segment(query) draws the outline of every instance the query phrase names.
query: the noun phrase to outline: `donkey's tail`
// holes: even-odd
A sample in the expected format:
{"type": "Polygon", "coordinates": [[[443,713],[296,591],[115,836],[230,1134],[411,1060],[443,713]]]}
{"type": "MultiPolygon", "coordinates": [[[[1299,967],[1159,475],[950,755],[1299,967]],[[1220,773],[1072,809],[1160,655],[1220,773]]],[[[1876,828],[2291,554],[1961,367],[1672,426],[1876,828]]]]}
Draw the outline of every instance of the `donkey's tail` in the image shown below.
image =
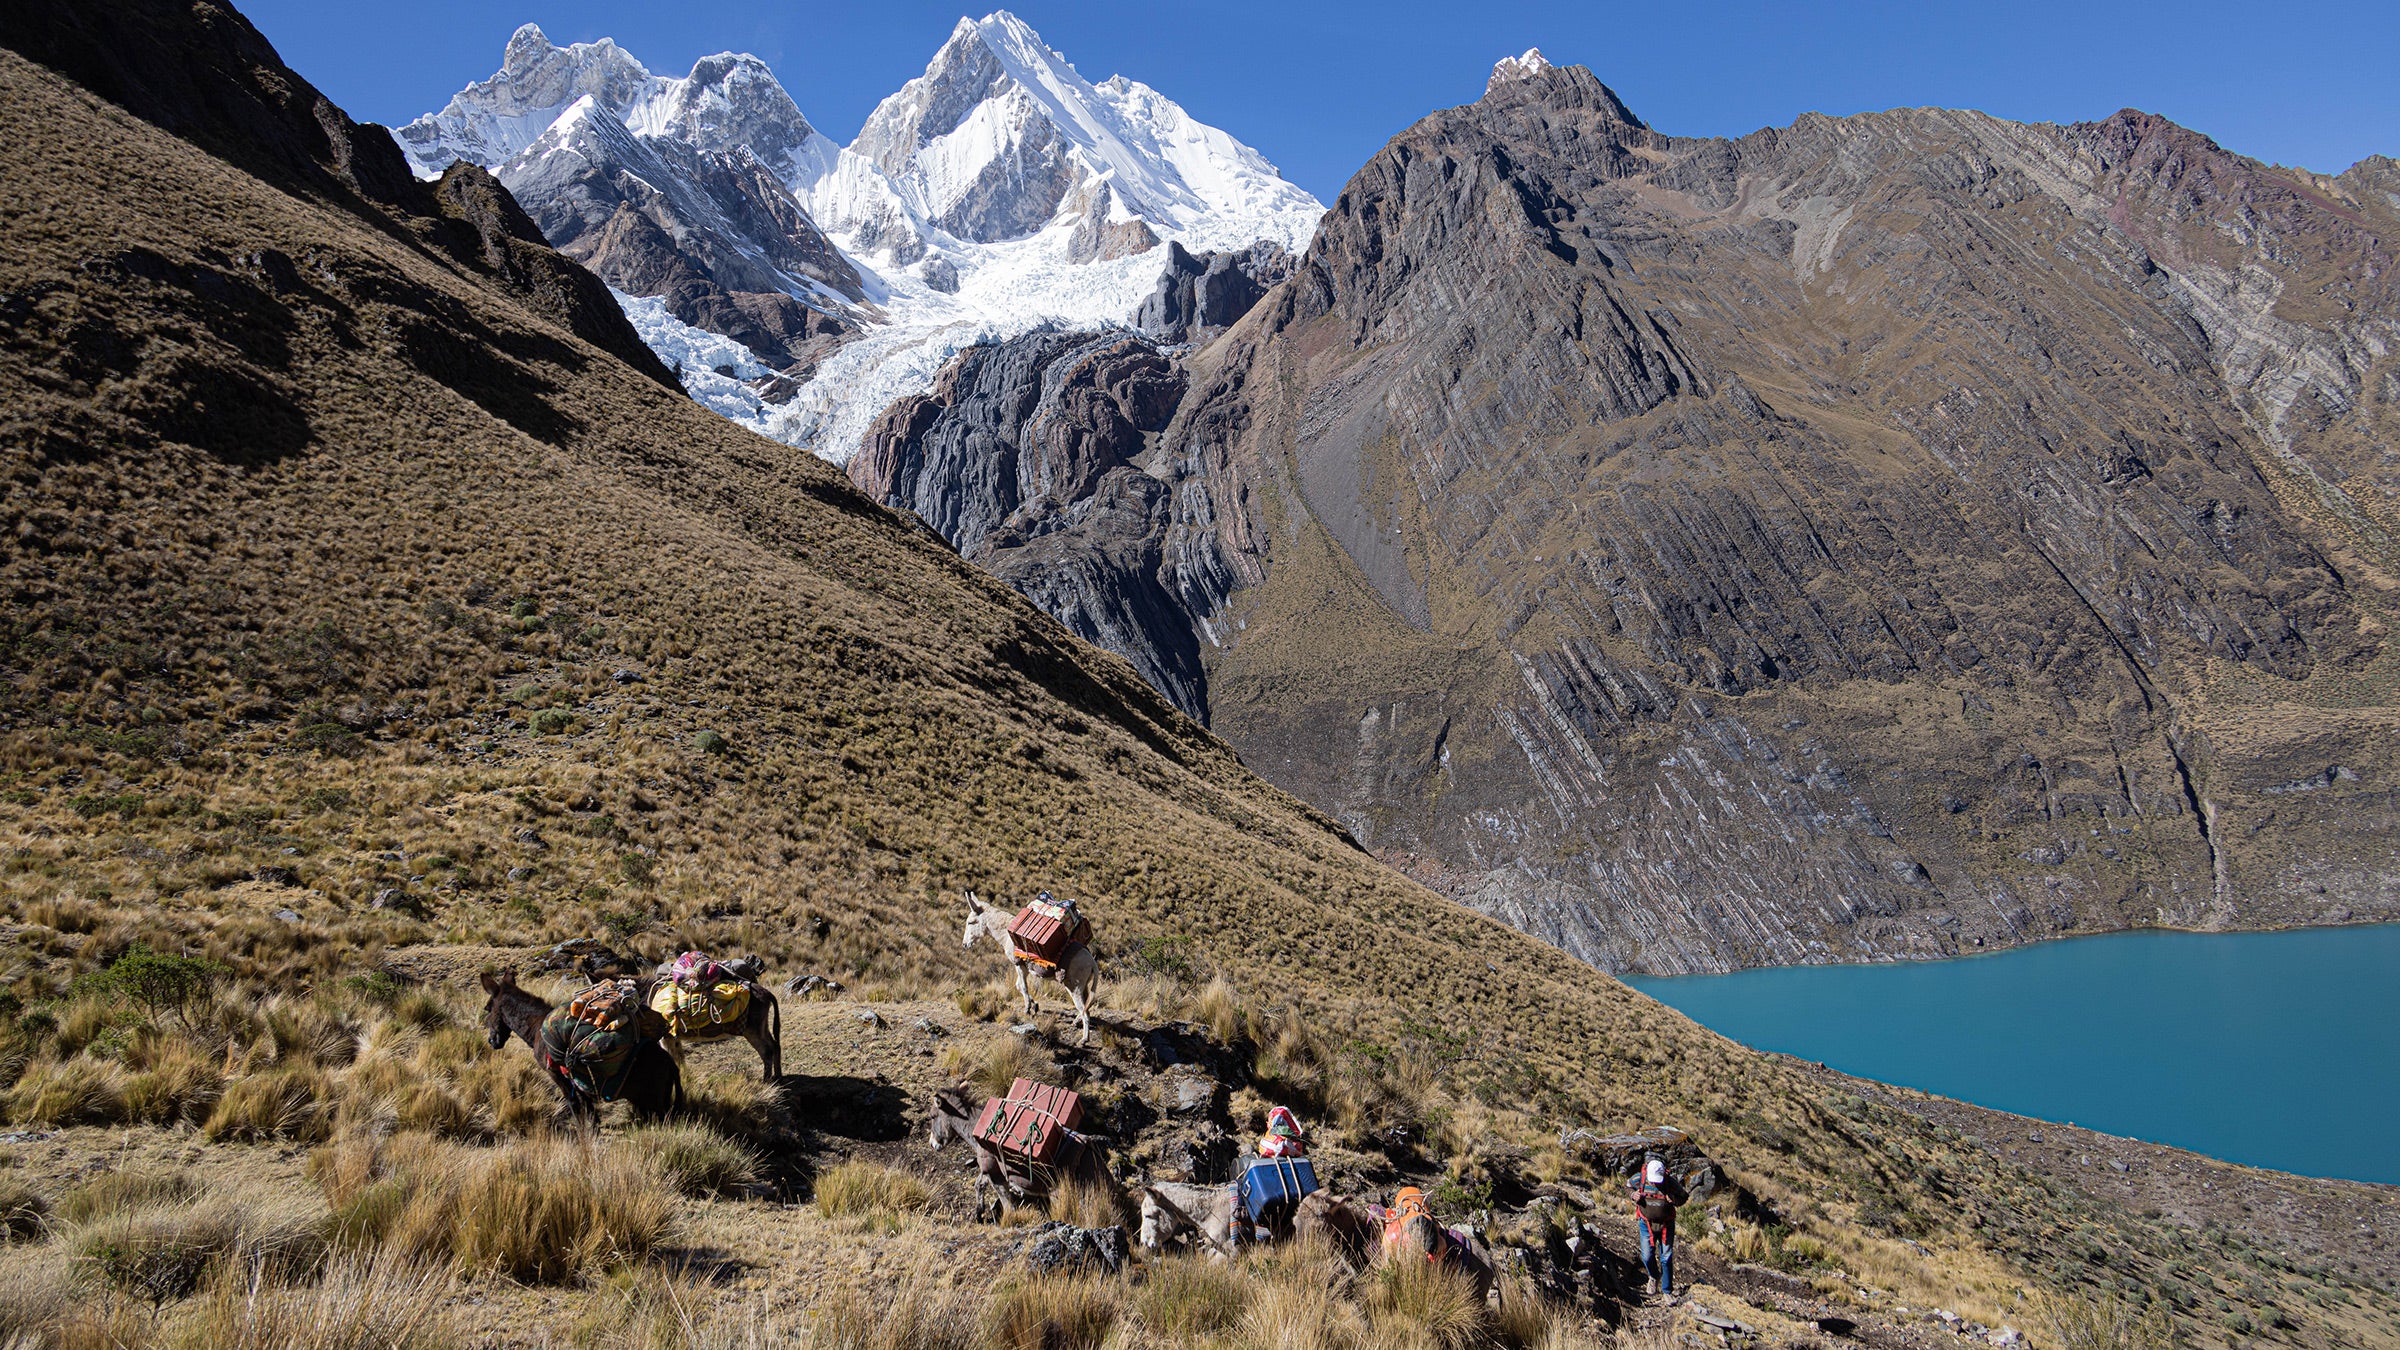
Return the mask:
{"type": "Polygon", "coordinates": [[[782,1076],[782,1044],[780,1026],[780,1010],[779,1001],[772,992],[762,988],[759,993],[766,1000],[768,1015],[767,1037],[773,1050],[773,1062],[774,1076],[779,1080],[782,1076]]]}

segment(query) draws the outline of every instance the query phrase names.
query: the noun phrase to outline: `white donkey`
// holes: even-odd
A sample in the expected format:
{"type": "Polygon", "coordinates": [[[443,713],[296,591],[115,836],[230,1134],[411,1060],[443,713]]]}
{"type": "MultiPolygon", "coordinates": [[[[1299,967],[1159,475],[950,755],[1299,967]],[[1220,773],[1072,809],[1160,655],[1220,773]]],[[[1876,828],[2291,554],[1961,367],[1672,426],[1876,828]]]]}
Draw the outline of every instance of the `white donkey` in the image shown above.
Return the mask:
{"type": "Polygon", "coordinates": [[[1064,986],[1079,1018],[1081,1034],[1079,1045],[1088,1044],[1091,1024],[1090,1010],[1097,979],[1097,961],[1088,944],[1071,947],[1064,966],[1052,966],[1037,962],[1019,953],[1007,929],[1014,915],[1002,908],[985,904],[971,891],[966,896],[969,911],[962,942],[971,948],[979,936],[989,937],[1010,960],[1014,968],[1016,984],[1028,1016],[1038,1013],[1040,1007],[1033,993],[1030,978],[1038,972],[1039,976],[1058,981],[1064,986]]]}

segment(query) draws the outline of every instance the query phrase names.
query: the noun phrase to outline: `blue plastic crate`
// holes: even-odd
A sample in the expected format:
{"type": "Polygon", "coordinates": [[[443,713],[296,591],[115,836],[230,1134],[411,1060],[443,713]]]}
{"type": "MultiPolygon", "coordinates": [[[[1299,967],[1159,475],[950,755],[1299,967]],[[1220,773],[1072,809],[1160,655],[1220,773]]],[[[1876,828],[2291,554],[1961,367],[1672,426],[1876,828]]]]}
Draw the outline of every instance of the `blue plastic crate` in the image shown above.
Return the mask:
{"type": "Polygon", "coordinates": [[[1311,1161],[1305,1158],[1255,1159],[1246,1166],[1238,1187],[1238,1196],[1251,1221],[1258,1222],[1271,1210],[1280,1207],[1287,1210],[1320,1187],[1311,1161]]]}

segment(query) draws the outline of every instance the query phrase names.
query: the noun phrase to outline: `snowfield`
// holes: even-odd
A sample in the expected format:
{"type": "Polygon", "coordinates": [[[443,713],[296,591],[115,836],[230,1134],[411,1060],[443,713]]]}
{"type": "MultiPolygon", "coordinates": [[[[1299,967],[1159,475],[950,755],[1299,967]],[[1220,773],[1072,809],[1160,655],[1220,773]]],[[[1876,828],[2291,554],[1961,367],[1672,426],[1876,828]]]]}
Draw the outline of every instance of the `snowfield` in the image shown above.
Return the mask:
{"type": "MultiPolygon", "coordinates": [[[[430,177],[460,158],[498,172],[522,156],[567,142],[574,118],[604,116],[620,121],[635,142],[675,139],[704,152],[746,148],[777,177],[864,281],[863,307],[802,278],[791,291],[806,304],[861,322],[865,332],[826,359],[790,404],[770,406],[745,384],[771,368],[735,340],[685,324],[658,297],[617,296],[644,341],[677,371],[695,400],[744,425],[840,464],[853,455],[868,424],[895,399],[924,390],[957,352],[1047,326],[1098,327],[1126,324],[1163,269],[1163,247],[1099,262],[1076,259],[1077,227],[1140,220],[1154,237],[1200,252],[1271,240],[1295,252],[1305,249],[1324,208],[1248,146],[1194,118],[1154,88],[1119,76],[1092,85],[1012,13],[961,21],[924,72],[879,106],[848,149],[817,133],[762,61],[733,53],[705,58],[682,80],[656,76],[610,40],[556,47],[530,23],[511,37],[501,71],[395,133],[416,172],[430,177]],[[953,273],[954,291],[931,282],[953,273]]],[[[617,143],[646,182],[667,159],[617,143]]],[[[723,213],[691,211],[752,255],[723,213]]],[[[677,201],[697,201],[701,188],[653,184],[677,201]]]]}

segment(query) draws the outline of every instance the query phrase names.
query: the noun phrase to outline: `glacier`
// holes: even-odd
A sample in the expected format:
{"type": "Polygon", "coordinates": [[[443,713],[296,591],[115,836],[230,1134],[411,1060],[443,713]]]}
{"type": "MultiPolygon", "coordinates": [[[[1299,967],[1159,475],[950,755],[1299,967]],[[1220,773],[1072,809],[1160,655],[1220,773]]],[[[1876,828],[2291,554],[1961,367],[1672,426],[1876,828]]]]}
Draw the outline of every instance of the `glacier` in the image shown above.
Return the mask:
{"type": "MultiPolygon", "coordinates": [[[[657,215],[659,246],[722,281],[731,301],[770,283],[841,331],[839,343],[812,364],[782,370],[757,350],[688,320],[716,320],[650,285],[617,289],[630,320],[697,401],[746,426],[839,463],[893,399],[927,389],[945,362],[970,345],[1007,339],[1046,326],[1125,326],[1157,280],[1168,240],[1191,250],[1240,249],[1265,239],[1298,253],[1313,235],[1324,206],[1228,133],[1196,120],[1153,87],[1120,75],[1088,82],[1029,26],[1007,10],[960,21],[921,74],[878,105],[849,147],[839,146],[809,123],[796,102],[759,58],[726,52],[697,62],[687,77],[657,76],[612,40],[556,46],[528,23],[509,40],[501,70],[393,133],[419,176],[437,176],[454,160],[480,164],[525,196],[582,190],[597,175],[640,189],[620,195],[657,215]],[[695,180],[729,156],[755,160],[807,217],[793,222],[695,180]],[[819,234],[858,275],[858,288],[752,265],[806,246],[795,234],[819,234]],[[571,142],[589,161],[580,190],[542,160],[571,142]],[[576,119],[604,115],[622,125],[627,137],[575,135],[576,119]]],[[[568,215],[573,202],[525,200],[544,225],[568,215]]]]}

